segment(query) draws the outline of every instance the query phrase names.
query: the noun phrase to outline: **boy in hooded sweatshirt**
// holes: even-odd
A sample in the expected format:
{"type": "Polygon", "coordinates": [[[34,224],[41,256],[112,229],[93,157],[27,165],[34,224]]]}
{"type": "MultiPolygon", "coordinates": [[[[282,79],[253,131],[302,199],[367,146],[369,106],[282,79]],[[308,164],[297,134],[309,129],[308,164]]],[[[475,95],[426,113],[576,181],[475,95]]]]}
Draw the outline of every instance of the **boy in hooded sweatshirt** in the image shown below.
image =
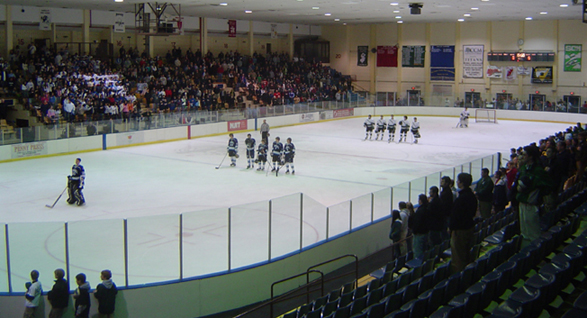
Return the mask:
{"type": "Polygon", "coordinates": [[[75,317],[84,318],[88,318],[90,309],[90,295],[89,297],[90,285],[86,280],[86,274],[81,273],[76,276],[76,282],[78,286],[73,296],[75,300],[75,317]]]}
{"type": "Polygon", "coordinates": [[[102,270],[101,275],[102,282],[98,285],[94,294],[94,295],[99,302],[98,313],[99,311],[99,317],[104,318],[112,318],[115,310],[115,298],[117,294],[117,288],[115,284],[111,281],[112,274],[110,270],[102,270]]]}

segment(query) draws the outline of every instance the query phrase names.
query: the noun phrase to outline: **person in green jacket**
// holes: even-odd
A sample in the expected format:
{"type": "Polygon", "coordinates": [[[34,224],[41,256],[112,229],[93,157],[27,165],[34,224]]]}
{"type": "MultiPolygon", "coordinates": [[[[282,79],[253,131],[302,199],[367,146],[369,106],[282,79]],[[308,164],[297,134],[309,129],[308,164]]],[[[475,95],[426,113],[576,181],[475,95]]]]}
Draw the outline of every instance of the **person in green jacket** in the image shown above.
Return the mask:
{"type": "Polygon", "coordinates": [[[552,192],[553,182],[541,165],[539,160],[540,154],[539,148],[534,145],[525,146],[520,163],[521,163],[516,189],[517,193],[516,198],[519,203],[519,216],[520,228],[523,239],[522,248],[541,236],[539,208],[541,204],[542,198],[552,192]]]}
{"type": "Polygon", "coordinates": [[[478,180],[474,191],[478,200],[479,211],[483,219],[487,219],[491,216],[492,204],[494,183],[489,175],[489,171],[486,167],[481,170],[481,179],[478,180]]]}

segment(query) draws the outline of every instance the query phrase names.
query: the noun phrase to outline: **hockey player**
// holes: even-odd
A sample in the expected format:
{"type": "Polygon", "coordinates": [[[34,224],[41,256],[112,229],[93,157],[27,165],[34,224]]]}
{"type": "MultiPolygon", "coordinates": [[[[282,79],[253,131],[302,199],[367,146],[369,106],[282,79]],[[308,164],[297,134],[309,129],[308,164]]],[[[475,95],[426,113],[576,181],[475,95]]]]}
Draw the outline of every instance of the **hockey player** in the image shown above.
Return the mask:
{"type": "Polygon", "coordinates": [[[388,122],[387,127],[389,136],[388,139],[388,143],[394,141],[395,133],[397,124],[394,118],[394,115],[391,115],[391,117],[388,122]]]}
{"type": "Polygon", "coordinates": [[[68,193],[69,197],[66,201],[70,204],[77,204],[79,207],[85,203],[85,199],[83,195],[82,190],[84,186],[85,178],[85,172],[84,167],[80,164],[82,159],[77,158],[72,168],[72,174],[68,178],[68,193]]]}
{"type": "Polygon", "coordinates": [[[459,123],[458,127],[463,128],[467,128],[468,126],[468,121],[470,114],[467,107],[465,107],[465,109],[461,112],[460,117],[459,123]]]}
{"type": "Polygon", "coordinates": [[[254,138],[252,138],[250,132],[248,135],[247,133],[247,138],[245,139],[246,151],[246,155],[248,164],[247,169],[253,169],[254,167],[254,163],[255,153],[254,155],[255,150],[256,142],[254,138]]]}
{"type": "Polygon", "coordinates": [[[421,137],[419,132],[420,126],[420,122],[418,122],[416,117],[414,117],[414,119],[411,125],[411,131],[413,135],[414,139],[414,143],[418,143],[418,139],[421,137]]]}
{"type": "Polygon", "coordinates": [[[295,174],[295,170],[294,166],[293,161],[295,154],[295,147],[293,143],[291,138],[287,138],[287,139],[286,143],[284,147],[284,151],[286,170],[286,174],[290,173],[289,167],[291,163],[292,172],[292,175],[295,174]]]}
{"type": "Polygon", "coordinates": [[[236,167],[236,160],[238,157],[238,140],[234,137],[233,133],[229,133],[229,139],[227,148],[228,154],[231,160],[231,162],[230,166],[234,167],[235,165],[236,167]]]}
{"type": "Polygon", "coordinates": [[[374,129],[375,123],[373,119],[372,120],[371,115],[368,115],[368,118],[365,120],[364,125],[365,129],[366,127],[366,133],[365,140],[367,140],[367,138],[371,139],[372,133],[374,129]]]}
{"type": "Polygon", "coordinates": [[[376,136],[376,140],[380,139],[379,138],[379,135],[381,135],[381,140],[383,140],[384,135],[386,127],[386,122],[384,119],[383,114],[377,122],[376,136]]]}
{"type": "Polygon", "coordinates": [[[273,172],[274,171],[278,168],[278,164],[281,164],[281,158],[283,151],[283,145],[280,141],[280,137],[276,137],[274,143],[273,141],[272,150],[272,159],[273,167],[271,171],[273,172]]]}
{"type": "Polygon", "coordinates": [[[257,171],[261,171],[265,169],[265,164],[267,161],[267,155],[268,147],[265,140],[263,138],[257,149],[258,157],[257,161],[259,165],[257,171]]]}
{"type": "Polygon", "coordinates": [[[407,134],[410,128],[410,124],[407,116],[404,116],[402,121],[401,119],[399,123],[401,129],[400,130],[400,137],[399,142],[406,141],[407,134]]]}

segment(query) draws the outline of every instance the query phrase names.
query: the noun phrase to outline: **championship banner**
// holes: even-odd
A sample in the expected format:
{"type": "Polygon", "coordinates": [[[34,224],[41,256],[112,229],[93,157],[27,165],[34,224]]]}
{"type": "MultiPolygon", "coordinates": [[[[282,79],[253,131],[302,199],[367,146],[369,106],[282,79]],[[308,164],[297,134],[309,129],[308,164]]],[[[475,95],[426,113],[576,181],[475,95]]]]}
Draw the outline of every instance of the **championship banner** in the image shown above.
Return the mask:
{"type": "Polygon", "coordinates": [[[454,54],[455,46],[444,45],[440,45],[434,46],[434,44],[431,48],[431,62],[430,67],[439,67],[454,68],[454,54]]]}
{"type": "Polygon", "coordinates": [[[455,79],[454,54],[455,46],[443,45],[437,46],[431,46],[431,60],[430,81],[454,81],[455,79]]]}
{"type": "Polygon", "coordinates": [[[517,74],[516,71],[517,67],[513,66],[509,66],[505,67],[505,80],[510,81],[514,80],[517,78],[517,74]]]}
{"type": "Polygon", "coordinates": [[[228,23],[228,37],[236,37],[236,33],[237,27],[236,22],[238,21],[234,20],[229,20],[228,23]]]}
{"type": "Polygon", "coordinates": [[[542,67],[534,67],[532,72],[532,76],[531,83],[544,84],[551,84],[553,81],[553,67],[549,66],[546,66],[542,67]]]}
{"type": "Polygon", "coordinates": [[[274,39],[278,38],[277,25],[278,24],[271,24],[271,38],[274,39]]]}
{"type": "Polygon", "coordinates": [[[124,13],[115,13],[114,32],[119,33],[124,33],[125,31],[124,13]]]}
{"type": "Polygon", "coordinates": [[[488,66],[487,71],[487,77],[490,78],[497,78],[501,79],[503,76],[502,69],[501,67],[493,66],[488,66]]]}
{"type": "Polygon", "coordinates": [[[40,15],[39,30],[51,30],[51,24],[52,20],[51,13],[50,9],[41,9],[40,11],[40,15]]]}
{"type": "Polygon", "coordinates": [[[402,67],[420,68],[424,68],[425,57],[425,53],[426,49],[425,46],[402,46],[402,67]]]}
{"type": "Polygon", "coordinates": [[[463,78],[483,78],[483,65],[484,45],[463,45],[463,78]]]}
{"type": "Polygon", "coordinates": [[[398,46],[377,46],[377,67],[397,67],[398,65],[397,59],[398,59],[398,46]]]}
{"type": "Polygon", "coordinates": [[[518,66],[517,69],[517,75],[521,76],[526,75],[531,75],[532,73],[532,69],[533,68],[529,67],[518,66]]]}
{"type": "Polygon", "coordinates": [[[368,46],[358,46],[357,49],[357,66],[368,66],[368,46]]]}
{"type": "Polygon", "coordinates": [[[582,56],[582,44],[565,44],[564,63],[564,72],[581,72],[582,56]]]}

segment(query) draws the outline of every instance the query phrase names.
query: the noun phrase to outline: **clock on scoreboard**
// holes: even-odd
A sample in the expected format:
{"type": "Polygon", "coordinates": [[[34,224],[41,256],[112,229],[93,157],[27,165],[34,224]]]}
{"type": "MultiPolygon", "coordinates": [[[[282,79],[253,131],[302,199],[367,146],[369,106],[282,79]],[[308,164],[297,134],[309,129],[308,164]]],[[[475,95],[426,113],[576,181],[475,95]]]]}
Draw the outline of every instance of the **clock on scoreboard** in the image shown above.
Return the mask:
{"type": "Polygon", "coordinates": [[[487,60],[491,62],[526,62],[554,62],[555,58],[555,52],[487,52],[487,60]]]}

